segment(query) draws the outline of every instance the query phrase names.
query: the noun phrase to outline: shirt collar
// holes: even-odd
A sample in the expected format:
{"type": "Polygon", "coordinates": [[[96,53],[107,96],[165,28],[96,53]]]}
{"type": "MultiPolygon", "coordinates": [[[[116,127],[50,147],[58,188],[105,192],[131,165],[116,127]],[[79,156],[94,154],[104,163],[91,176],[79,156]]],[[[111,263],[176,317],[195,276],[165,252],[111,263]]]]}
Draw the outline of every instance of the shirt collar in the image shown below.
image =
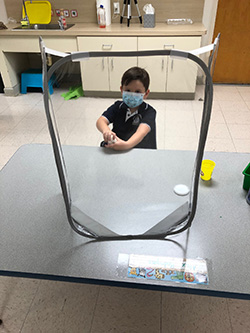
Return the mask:
{"type": "Polygon", "coordinates": [[[131,113],[130,109],[128,107],[126,115],[125,122],[130,118],[135,115],[138,114],[138,110],[134,111],[136,112],[131,113]]]}
{"type": "MultiPolygon", "coordinates": [[[[143,102],[139,107],[137,111],[139,112],[147,109],[148,108],[148,104],[144,102],[143,102]]],[[[129,109],[125,103],[123,102],[122,101],[119,107],[120,109],[123,108],[121,109],[129,110],[129,109]]],[[[137,113],[132,113],[135,114],[137,113]]]]}

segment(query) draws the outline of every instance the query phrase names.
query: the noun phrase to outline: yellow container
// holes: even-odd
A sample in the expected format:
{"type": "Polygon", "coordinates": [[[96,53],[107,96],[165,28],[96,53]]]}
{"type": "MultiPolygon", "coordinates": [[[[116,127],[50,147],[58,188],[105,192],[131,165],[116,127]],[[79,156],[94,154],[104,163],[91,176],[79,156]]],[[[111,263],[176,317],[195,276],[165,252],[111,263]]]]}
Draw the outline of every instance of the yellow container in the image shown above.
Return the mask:
{"type": "MultiPolygon", "coordinates": [[[[49,24],[51,21],[51,3],[48,1],[25,1],[25,3],[27,14],[30,24],[49,24]]],[[[25,16],[25,11],[23,6],[23,19],[25,16]]]]}
{"type": "Polygon", "coordinates": [[[212,176],[213,170],[216,164],[214,161],[210,160],[203,160],[202,163],[201,167],[201,171],[200,176],[202,180],[206,181],[210,180],[212,176]]]}

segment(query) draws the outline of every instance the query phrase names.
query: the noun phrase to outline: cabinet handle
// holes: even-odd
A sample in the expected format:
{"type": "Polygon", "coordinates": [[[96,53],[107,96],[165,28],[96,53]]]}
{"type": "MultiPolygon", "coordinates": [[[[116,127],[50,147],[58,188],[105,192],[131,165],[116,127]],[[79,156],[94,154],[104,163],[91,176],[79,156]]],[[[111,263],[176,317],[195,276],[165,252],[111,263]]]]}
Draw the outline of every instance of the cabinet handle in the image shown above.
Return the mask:
{"type": "MultiPolygon", "coordinates": [[[[163,48],[166,49],[174,49],[174,46],[176,45],[172,44],[164,44],[163,48]]],[[[173,71],[173,69],[174,63],[172,58],[171,63],[171,71],[173,71]]]]}
{"type": "Polygon", "coordinates": [[[102,44],[102,49],[105,50],[111,50],[113,45],[111,44],[102,44]]]}
{"type": "Polygon", "coordinates": [[[174,44],[164,44],[163,48],[166,49],[170,49],[174,48],[174,44]]]}
{"type": "Polygon", "coordinates": [[[104,71],[105,66],[104,65],[104,56],[102,59],[102,68],[104,71]]]}
{"type": "Polygon", "coordinates": [[[163,71],[164,67],[164,58],[162,58],[162,67],[161,65],[163,71]]]}
{"type": "Polygon", "coordinates": [[[115,69],[114,68],[114,60],[115,59],[111,58],[111,70],[115,69]]]}

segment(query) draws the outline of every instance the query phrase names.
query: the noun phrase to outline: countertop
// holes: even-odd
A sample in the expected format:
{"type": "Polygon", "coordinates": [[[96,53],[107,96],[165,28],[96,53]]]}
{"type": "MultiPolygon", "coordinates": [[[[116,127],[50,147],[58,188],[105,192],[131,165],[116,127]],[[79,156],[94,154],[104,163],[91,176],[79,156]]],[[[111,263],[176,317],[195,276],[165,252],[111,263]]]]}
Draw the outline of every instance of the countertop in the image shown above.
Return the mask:
{"type": "Polygon", "coordinates": [[[143,25],[137,24],[131,24],[130,27],[127,27],[126,23],[122,24],[112,24],[105,28],[99,28],[96,23],[77,23],[72,27],[65,31],[55,30],[12,30],[16,27],[21,25],[17,23],[18,24],[7,24],[8,29],[0,30],[0,36],[35,36],[39,35],[44,36],[75,36],[73,37],[82,36],[151,36],[198,36],[205,35],[207,31],[202,23],[195,23],[191,25],[169,25],[166,23],[157,23],[155,28],[144,28],[143,25]]]}

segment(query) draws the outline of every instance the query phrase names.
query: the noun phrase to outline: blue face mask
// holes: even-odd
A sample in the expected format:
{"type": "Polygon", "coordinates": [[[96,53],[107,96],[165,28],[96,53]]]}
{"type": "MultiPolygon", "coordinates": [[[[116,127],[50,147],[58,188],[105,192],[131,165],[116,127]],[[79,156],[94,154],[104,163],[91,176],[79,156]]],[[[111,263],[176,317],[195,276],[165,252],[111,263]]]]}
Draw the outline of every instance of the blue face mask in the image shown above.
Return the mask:
{"type": "Polygon", "coordinates": [[[143,103],[143,99],[144,93],[137,93],[125,91],[123,91],[122,96],[124,102],[129,108],[133,108],[137,107],[143,103]]]}

